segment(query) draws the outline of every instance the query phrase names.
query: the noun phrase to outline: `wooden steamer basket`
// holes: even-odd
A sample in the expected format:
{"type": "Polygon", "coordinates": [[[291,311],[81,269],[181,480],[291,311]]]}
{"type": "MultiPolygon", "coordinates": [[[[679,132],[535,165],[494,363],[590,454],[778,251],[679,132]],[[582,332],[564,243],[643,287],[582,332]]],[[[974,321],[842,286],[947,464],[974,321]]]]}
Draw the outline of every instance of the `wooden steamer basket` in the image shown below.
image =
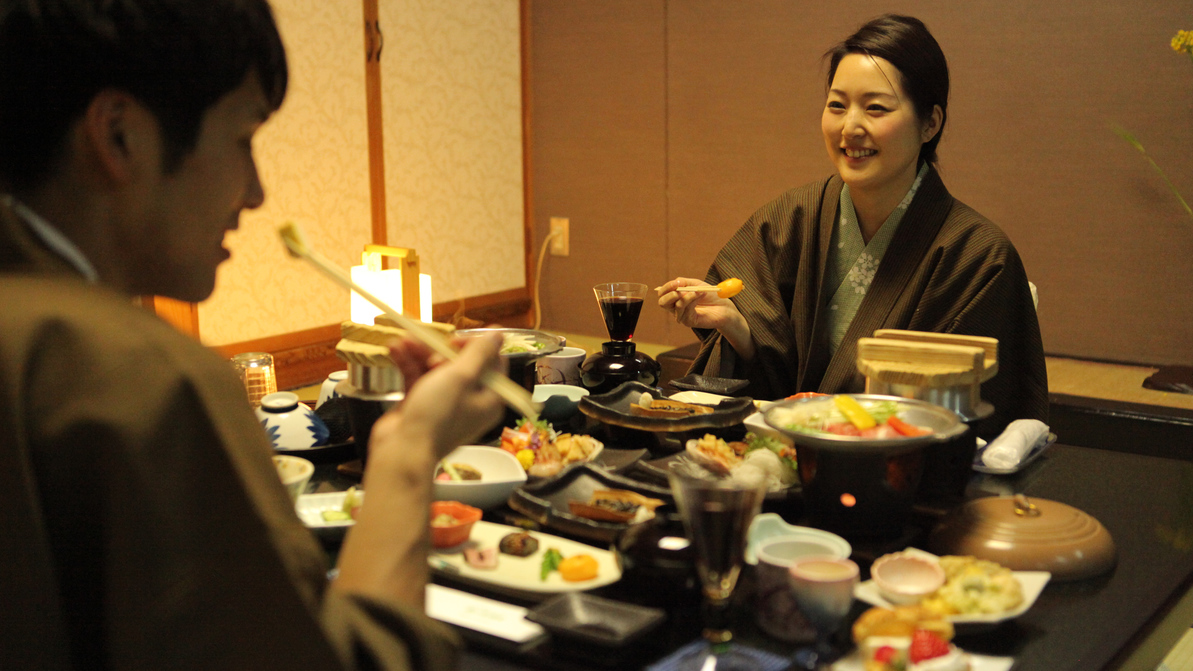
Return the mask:
{"type": "Polygon", "coordinates": [[[917,501],[950,503],[962,499],[971,474],[976,447],[976,437],[983,421],[993,413],[994,407],[981,399],[980,384],[994,376],[998,369],[998,341],[994,338],[887,329],[875,331],[874,337],[859,339],[857,369],[866,379],[866,392],[919,399],[954,411],[971,430],[950,441],[932,445],[925,452],[924,472],[917,494],[917,501]]]}

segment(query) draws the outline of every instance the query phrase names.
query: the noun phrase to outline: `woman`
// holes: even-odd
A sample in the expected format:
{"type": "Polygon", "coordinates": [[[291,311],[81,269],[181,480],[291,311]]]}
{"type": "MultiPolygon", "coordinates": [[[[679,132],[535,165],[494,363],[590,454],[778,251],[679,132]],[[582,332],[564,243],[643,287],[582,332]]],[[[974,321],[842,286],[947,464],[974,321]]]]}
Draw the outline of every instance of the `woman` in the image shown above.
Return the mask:
{"type": "Polygon", "coordinates": [[[862,392],[865,380],[856,372],[856,340],[884,327],[994,337],[1000,341],[999,373],[983,385],[983,398],[996,407],[985,434],[1000,432],[1011,419],[1046,419],[1048,404],[1045,362],[1034,306],[1023,265],[1014,247],[998,227],[948,194],[935,168],[936,150],[947,118],[948,70],[943,52],[921,21],[910,17],[887,15],[871,21],[826,54],[829,64],[821,131],[837,174],[786,193],[757,211],[718,254],[705,280],[713,284],[730,277],[742,278],[746,289],[730,300],[705,292],[684,292],[681,287],[706,284],[683,276],[659,287],[659,304],[700,336],[703,346],[691,369],[707,375],[750,379],[749,393],[758,398],[780,398],[802,391],[862,392]]]}

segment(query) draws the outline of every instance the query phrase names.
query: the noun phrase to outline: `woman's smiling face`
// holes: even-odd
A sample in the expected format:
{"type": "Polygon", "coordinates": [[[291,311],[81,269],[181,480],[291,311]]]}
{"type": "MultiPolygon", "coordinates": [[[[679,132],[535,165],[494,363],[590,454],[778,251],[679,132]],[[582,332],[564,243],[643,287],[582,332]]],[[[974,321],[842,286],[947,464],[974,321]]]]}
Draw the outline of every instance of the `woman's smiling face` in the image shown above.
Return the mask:
{"type": "Polygon", "coordinates": [[[914,180],[921,146],[939,131],[941,117],[938,106],[929,119],[921,121],[911,100],[903,91],[900,72],[887,60],[862,54],[848,54],[840,60],[831,83],[822,117],[822,128],[828,153],[843,180],[855,194],[871,194],[879,196],[889,191],[901,199],[914,180]]]}

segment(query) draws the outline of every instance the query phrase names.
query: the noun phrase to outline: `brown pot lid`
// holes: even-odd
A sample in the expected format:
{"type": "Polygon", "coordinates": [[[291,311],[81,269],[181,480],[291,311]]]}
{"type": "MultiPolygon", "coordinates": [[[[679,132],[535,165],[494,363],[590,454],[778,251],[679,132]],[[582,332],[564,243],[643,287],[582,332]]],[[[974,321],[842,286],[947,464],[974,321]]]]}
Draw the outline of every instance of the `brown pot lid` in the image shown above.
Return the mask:
{"type": "Polygon", "coordinates": [[[990,497],[967,502],[950,513],[930,535],[928,548],[938,554],[969,555],[994,561],[1013,570],[1043,570],[1052,572],[1052,579],[1059,581],[1089,578],[1109,571],[1115,564],[1116,550],[1110,534],[1100,522],[1083,511],[1063,503],[1044,499],[1029,499],[1021,494],[1013,497],[990,497]]]}

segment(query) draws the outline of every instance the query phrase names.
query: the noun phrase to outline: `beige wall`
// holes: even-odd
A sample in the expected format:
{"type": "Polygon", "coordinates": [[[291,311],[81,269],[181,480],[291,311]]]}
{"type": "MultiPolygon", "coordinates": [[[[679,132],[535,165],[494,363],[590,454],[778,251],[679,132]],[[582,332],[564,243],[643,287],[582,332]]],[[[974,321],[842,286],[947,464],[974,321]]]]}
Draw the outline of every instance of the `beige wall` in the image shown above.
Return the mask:
{"type": "MultiPolygon", "coordinates": [[[[551,257],[544,272],[544,327],[596,334],[603,328],[589,289],[594,282],[618,280],[657,284],[677,274],[701,277],[717,250],[750,213],[783,190],[831,172],[819,132],[824,51],[870,17],[892,10],[916,15],[928,24],[949,58],[953,85],[949,119],[940,151],[944,178],[952,193],[1002,226],[1015,242],[1041,295],[1040,319],[1048,352],[1097,359],[1170,363],[1193,363],[1193,225],[1141,156],[1107,128],[1113,121],[1133,130],[1187,196],[1193,196],[1193,64],[1167,44],[1178,29],[1192,28],[1185,1],[1159,0],[1143,5],[1127,0],[1042,3],[1023,0],[947,3],[908,1],[892,4],[861,0],[843,5],[787,0],[613,0],[597,3],[532,0],[535,237],[543,239],[550,215],[572,217],[572,257],[551,257]]],[[[637,334],[642,340],[684,344],[694,336],[647,308],[637,334]]]]}
{"type": "MultiPolygon", "coordinates": [[[[380,21],[385,38],[382,67],[389,243],[415,248],[434,279],[436,302],[524,287],[520,29],[519,0],[382,0],[380,21]]],[[[271,0],[288,55],[292,80],[284,106],[262,129],[253,145],[268,199],[263,207],[242,217],[241,229],[228,237],[233,259],[221,267],[214,296],[199,306],[199,332],[206,345],[229,344],[328,325],[349,318],[348,293],[286,255],[276,235],[276,226],[290,219],[301,224],[314,246],[343,268],[359,264],[362,247],[371,241],[363,20],[361,0],[271,0]]]]}

